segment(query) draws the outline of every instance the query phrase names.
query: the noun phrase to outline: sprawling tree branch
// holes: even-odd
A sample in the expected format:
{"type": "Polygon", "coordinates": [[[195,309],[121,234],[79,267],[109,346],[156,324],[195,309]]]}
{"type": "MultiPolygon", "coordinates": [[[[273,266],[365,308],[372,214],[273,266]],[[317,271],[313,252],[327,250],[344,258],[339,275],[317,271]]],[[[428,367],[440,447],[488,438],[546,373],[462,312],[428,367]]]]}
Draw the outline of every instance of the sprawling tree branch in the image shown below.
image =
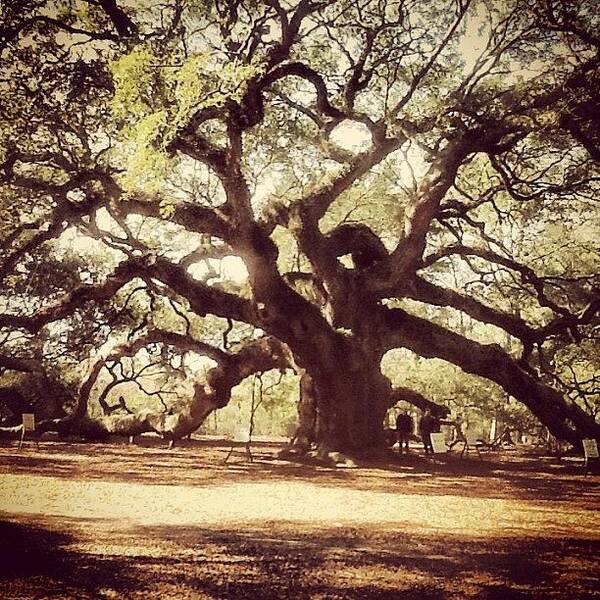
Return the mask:
{"type": "Polygon", "coordinates": [[[600,433],[600,426],[586,413],[574,403],[568,403],[559,392],[543,383],[530,372],[525,370],[496,344],[487,345],[473,341],[433,323],[398,309],[382,309],[380,316],[383,337],[388,340],[389,347],[404,347],[426,358],[440,358],[458,366],[465,372],[481,376],[498,384],[511,395],[524,404],[558,437],[576,444],[582,433],[596,438],[600,433]]]}
{"type": "Polygon", "coordinates": [[[451,289],[438,286],[419,277],[415,277],[407,288],[405,296],[431,305],[451,307],[461,311],[481,322],[497,326],[529,346],[537,338],[535,330],[518,316],[509,314],[487,306],[474,298],[456,292],[451,289]]]}
{"type": "Polygon", "coordinates": [[[78,403],[75,411],[64,419],[48,421],[39,425],[42,430],[58,430],[73,429],[93,433],[113,433],[130,436],[153,430],[171,440],[178,439],[196,430],[212,411],[226,405],[229,401],[231,389],[252,373],[267,371],[274,368],[285,369],[289,367],[288,351],[277,339],[268,337],[248,341],[228,352],[187,336],[168,331],[153,329],[136,339],[122,344],[97,358],[90,368],[79,389],[78,403]],[[133,356],[141,349],[154,342],[174,346],[181,351],[191,351],[211,358],[217,362],[217,366],[209,370],[205,377],[198,373],[195,380],[193,397],[184,402],[178,409],[167,412],[144,410],[136,413],[110,414],[98,420],[92,421],[86,416],[89,399],[100,373],[108,362],[117,361],[126,356],[133,356]]]}
{"type": "Polygon", "coordinates": [[[262,88],[267,88],[280,79],[291,76],[298,77],[310,82],[314,86],[316,93],[316,107],[320,114],[330,117],[335,120],[342,120],[345,116],[344,112],[333,106],[330,102],[325,82],[319,73],[310,67],[303,63],[297,62],[290,62],[279,66],[271,71],[263,77],[259,84],[262,88]]]}
{"type": "Polygon", "coordinates": [[[512,335],[524,341],[541,343],[549,336],[568,330],[577,338],[576,326],[589,324],[600,308],[600,302],[594,298],[580,315],[575,315],[568,309],[557,304],[548,297],[545,290],[546,280],[539,276],[529,267],[509,258],[504,257],[492,251],[482,248],[476,248],[457,244],[439,250],[425,258],[423,262],[424,267],[430,266],[442,258],[454,255],[465,256],[476,256],[520,273],[523,283],[533,286],[539,306],[551,309],[557,317],[541,329],[532,329],[516,316],[506,315],[485,307],[476,301],[446,289],[440,289],[418,278],[414,280],[415,286],[412,297],[435,304],[451,306],[462,310],[479,320],[499,326],[512,335]]]}
{"type": "Polygon", "coordinates": [[[65,295],[57,302],[42,309],[32,316],[4,313],[0,315],[0,327],[22,328],[32,333],[38,333],[44,326],[53,321],[57,321],[70,315],[79,307],[90,301],[101,303],[111,298],[121,287],[139,275],[139,269],[143,259],[131,259],[121,263],[112,274],[108,276],[104,282],[96,285],[81,285],[65,295]]]}
{"type": "Polygon", "coordinates": [[[450,411],[448,407],[439,404],[434,402],[430,399],[410,388],[403,386],[395,386],[392,392],[391,401],[395,403],[404,401],[409,403],[424,411],[428,410],[433,414],[442,418],[446,417],[450,411]]]}
{"type": "MultiPolygon", "coordinates": [[[[225,218],[216,210],[190,202],[178,201],[172,205],[171,221],[183,227],[189,231],[206,234],[226,240],[231,237],[231,230],[225,218]]],[[[128,197],[116,206],[117,210],[123,214],[136,214],[159,219],[164,218],[161,212],[161,197],[142,194],[137,194],[133,197],[128,197]]]]}

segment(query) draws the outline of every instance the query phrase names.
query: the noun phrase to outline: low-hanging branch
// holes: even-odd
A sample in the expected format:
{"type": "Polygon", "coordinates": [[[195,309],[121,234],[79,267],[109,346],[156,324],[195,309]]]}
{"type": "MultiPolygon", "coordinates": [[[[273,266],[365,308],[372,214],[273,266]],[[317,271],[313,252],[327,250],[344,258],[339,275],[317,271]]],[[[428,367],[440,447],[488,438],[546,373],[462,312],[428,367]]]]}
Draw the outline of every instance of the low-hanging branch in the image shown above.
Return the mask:
{"type": "Polygon", "coordinates": [[[290,358],[287,350],[276,338],[268,337],[253,339],[240,344],[226,352],[216,347],[185,335],[163,330],[153,329],[135,339],[124,343],[99,356],[91,365],[79,388],[77,406],[67,417],[40,422],[39,431],[79,432],[83,434],[99,435],[112,433],[128,436],[153,431],[172,441],[185,436],[197,429],[212,411],[226,405],[230,398],[231,389],[250,375],[274,369],[286,370],[290,366],[290,358]],[[174,346],[181,351],[191,351],[211,358],[217,362],[216,366],[208,370],[205,377],[201,371],[195,378],[193,396],[167,412],[146,410],[135,412],[120,413],[109,410],[107,415],[99,419],[92,419],[87,413],[90,397],[102,370],[109,362],[118,361],[127,356],[133,356],[144,347],[157,343],[174,346]]]}
{"type": "Polygon", "coordinates": [[[583,432],[592,437],[599,435],[600,427],[592,417],[575,404],[567,402],[560,392],[542,382],[535,374],[525,369],[497,344],[481,344],[451,331],[443,327],[399,309],[389,309],[380,307],[379,314],[382,339],[386,340],[389,348],[404,347],[426,358],[440,358],[457,366],[465,372],[481,376],[498,384],[512,396],[527,406],[536,416],[555,436],[576,444],[583,432]]]}
{"type": "Polygon", "coordinates": [[[132,257],[120,263],[113,272],[102,283],[81,285],[66,294],[58,301],[40,310],[34,315],[27,315],[0,313],[0,327],[7,327],[24,329],[32,333],[36,333],[49,323],[67,317],[88,302],[103,302],[108,300],[127,283],[135,278],[150,279],[155,278],[167,285],[176,293],[189,299],[191,309],[197,314],[203,316],[208,314],[240,320],[260,326],[261,320],[255,308],[251,302],[241,297],[210,286],[196,280],[182,267],[165,259],[150,254],[142,257],[132,257]]]}

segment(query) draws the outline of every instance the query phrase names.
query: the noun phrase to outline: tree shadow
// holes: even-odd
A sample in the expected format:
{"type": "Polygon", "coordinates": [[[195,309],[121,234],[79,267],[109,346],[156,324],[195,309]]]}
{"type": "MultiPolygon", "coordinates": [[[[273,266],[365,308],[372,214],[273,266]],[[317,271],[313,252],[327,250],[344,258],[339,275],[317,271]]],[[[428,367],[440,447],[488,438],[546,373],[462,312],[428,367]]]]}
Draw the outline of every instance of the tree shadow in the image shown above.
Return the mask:
{"type": "Polygon", "coordinates": [[[0,522],[0,539],[8,541],[0,546],[0,591],[3,597],[45,597],[78,598],[125,597],[296,598],[404,598],[409,599],[476,598],[480,599],[595,598],[595,558],[600,550],[600,540],[513,538],[488,539],[415,534],[397,530],[383,531],[370,528],[300,527],[295,523],[265,523],[239,530],[188,526],[111,527],[111,523],[85,522],[70,523],[49,519],[43,526],[0,522]],[[74,536],[56,532],[56,528],[75,527],[80,527],[74,536]]]}
{"type": "Polygon", "coordinates": [[[0,521],[0,569],[0,579],[6,579],[10,577],[27,577],[35,574],[48,575],[54,572],[60,571],[63,566],[61,548],[69,544],[72,538],[64,533],[50,530],[40,527],[0,521]]]}

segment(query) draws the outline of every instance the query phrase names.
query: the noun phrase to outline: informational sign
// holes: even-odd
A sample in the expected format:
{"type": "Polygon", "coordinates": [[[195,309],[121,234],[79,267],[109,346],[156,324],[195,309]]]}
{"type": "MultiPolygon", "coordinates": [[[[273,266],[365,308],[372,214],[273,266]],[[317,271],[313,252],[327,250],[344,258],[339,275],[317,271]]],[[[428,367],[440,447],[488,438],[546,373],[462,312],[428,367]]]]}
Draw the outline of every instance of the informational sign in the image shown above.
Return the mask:
{"type": "Polygon", "coordinates": [[[250,443],[251,439],[248,428],[240,428],[235,431],[232,441],[236,443],[250,443]]]}
{"type": "Polygon", "coordinates": [[[23,413],[22,416],[23,432],[31,431],[35,431],[35,415],[32,413],[23,413]]]}
{"type": "Polygon", "coordinates": [[[441,454],[447,452],[447,448],[444,437],[444,434],[440,432],[441,433],[431,433],[431,438],[432,446],[434,454],[441,454]]]}
{"type": "Polygon", "coordinates": [[[597,443],[595,439],[583,439],[582,442],[585,458],[599,458],[599,452],[597,443]]]}

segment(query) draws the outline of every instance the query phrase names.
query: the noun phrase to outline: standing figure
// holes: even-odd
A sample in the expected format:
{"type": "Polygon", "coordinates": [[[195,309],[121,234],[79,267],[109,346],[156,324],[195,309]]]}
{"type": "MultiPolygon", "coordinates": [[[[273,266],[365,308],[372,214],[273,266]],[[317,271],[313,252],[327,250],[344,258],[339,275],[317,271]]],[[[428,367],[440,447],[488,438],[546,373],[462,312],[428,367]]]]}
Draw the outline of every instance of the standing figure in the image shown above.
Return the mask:
{"type": "Polygon", "coordinates": [[[422,416],[419,422],[419,432],[421,436],[426,454],[433,454],[433,448],[431,440],[431,434],[435,426],[435,422],[429,410],[426,410],[422,416]]]}
{"type": "Polygon", "coordinates": [[[409,441],[413,428],[413,424],[411,416],[405,411],[401,411],[396,418],[396,431],[400,454],[402,454],[404,447],[408,455],[409,449],[409,441]]]}

